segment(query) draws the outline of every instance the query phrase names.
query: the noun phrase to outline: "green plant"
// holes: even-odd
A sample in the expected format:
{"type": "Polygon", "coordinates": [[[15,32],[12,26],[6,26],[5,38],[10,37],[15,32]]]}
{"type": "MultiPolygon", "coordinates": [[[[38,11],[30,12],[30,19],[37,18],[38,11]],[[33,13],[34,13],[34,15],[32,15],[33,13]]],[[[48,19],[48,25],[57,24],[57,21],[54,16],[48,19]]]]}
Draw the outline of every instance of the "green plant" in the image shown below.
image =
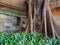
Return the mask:
{"type": "Polygon", "coordinates": [[[44,36],[37,33],[31,33],[33,34],[29,33],[4,33],[0,32],[0,45],[60,45],[60,39],[53,39],[48,37],[44,37],[44,36]]]}

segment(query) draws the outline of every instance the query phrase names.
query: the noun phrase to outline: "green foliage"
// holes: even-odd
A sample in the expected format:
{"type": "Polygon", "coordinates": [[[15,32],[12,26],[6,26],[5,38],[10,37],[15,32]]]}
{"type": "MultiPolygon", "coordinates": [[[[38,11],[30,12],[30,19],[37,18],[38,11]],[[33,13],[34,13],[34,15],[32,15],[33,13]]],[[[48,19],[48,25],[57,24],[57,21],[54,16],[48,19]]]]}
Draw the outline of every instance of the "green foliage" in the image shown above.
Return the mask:
{"type": "Polygon", "coordinates": [[[28,33],[24,34],[26,33],[4,33],[0,32],[0,45],[60,45],[60,39],[53,39],[48,37],[44,37],[44,36],[37,33],[31,33],[33,34],[28,33]]]}

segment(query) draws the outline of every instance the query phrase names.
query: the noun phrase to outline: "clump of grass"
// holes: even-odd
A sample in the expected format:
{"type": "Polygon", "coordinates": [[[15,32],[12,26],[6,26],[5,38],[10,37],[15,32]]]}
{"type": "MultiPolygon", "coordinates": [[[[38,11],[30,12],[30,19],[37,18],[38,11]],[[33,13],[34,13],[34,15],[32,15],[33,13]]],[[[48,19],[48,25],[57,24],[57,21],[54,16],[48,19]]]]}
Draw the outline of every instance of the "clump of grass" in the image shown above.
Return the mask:
{"type": "Polygon", "coordinates": [[[60,45],[60,39],[53,39],[48,37],[44,37],[44,36],[37,33],[31,33],[33,34],[29,33],[4,33],[0,32],[0,45],[60,45]]]}

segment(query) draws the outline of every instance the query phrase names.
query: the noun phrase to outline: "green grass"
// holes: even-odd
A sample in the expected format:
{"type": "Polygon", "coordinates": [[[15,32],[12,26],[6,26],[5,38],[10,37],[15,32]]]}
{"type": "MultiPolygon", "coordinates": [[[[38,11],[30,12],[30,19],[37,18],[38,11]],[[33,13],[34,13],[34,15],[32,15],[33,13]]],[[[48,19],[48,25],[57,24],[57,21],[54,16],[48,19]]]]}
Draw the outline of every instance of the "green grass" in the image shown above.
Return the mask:
{"type": "Polygon", "coordinates": [[[44,37],[44,36],[37,33],[31,33],[33,34],[27,33],[4,33],[0,32],[0,45],[60,45],[60,39],[53,39],[48,37],[44,37]]]}

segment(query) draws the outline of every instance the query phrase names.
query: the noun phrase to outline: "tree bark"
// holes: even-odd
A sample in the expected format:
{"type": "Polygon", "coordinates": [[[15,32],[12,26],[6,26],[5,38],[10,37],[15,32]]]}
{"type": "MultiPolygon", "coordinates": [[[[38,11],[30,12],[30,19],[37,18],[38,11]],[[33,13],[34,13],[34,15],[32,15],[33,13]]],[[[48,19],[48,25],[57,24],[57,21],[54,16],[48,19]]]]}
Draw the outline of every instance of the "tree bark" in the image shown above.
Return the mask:
{"type": "Polygon", "coordinates": [[[28,15],[29,20],[29,24],[30,32],[33,33],[33,25],[32,14],[32,0],[29,0],[29,12],[28,13],[29,17],[28,15]]]}

